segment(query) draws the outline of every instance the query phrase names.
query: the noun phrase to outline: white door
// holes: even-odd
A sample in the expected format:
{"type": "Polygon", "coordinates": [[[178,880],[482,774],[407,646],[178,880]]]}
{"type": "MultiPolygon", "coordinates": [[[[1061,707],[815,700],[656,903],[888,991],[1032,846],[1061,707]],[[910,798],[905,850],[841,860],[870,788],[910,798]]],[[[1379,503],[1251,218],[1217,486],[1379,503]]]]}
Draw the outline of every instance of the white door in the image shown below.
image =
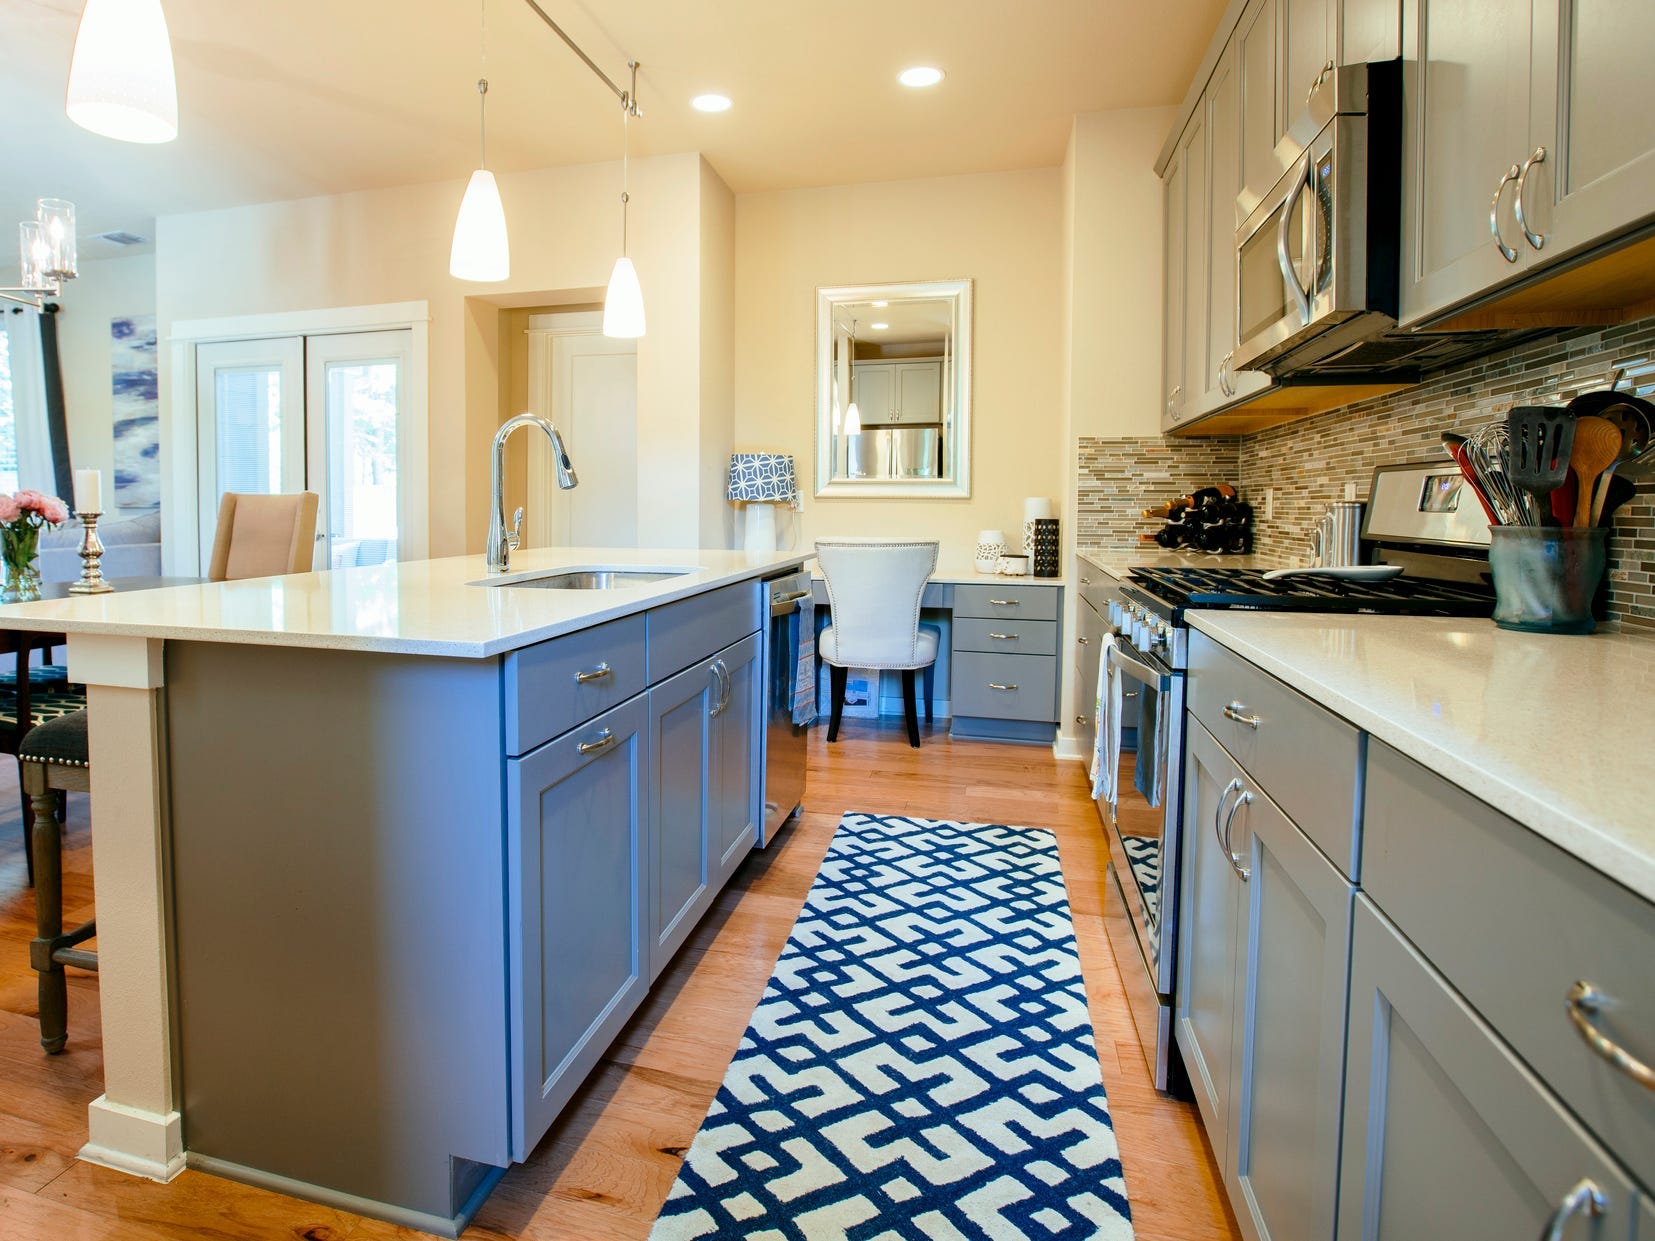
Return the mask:
{"type": "Polygon", "coordinates": [[[198,469],[199,530],[202,567],[210,562],[220,499],[225,492],[268,494],[305,489],[305,401],[303,337],[289,337],[206,344],[197,347],[198,469]]]}
{"type": "Polygon", "coordinates": [[[197,346],[199,525],[202,565],[210,560],[220,497],[226,492],[269,494],[310,490],[320,495],[315,568],[324,569],[376,564],[397,559],[401,531],[411,527],[409,488],[401,484],[407,472],[400,468],[408,449],[400,423],[407,401],[412,332],[399,330],[207,343],[197,346]]]}
{"type": "Polygon", "coordinates": [[[578,487],[564,492],[555,486],[549,445],[536,430],[518,432],[530,438],[526,541],[534,546],[635,546],[637,542],[638,460],[636,342],[605,337],[594,327],[532,329],[530,410],[556,424],[579,479],[578,487]]]}
{"type": "Polygon", "coordinates": [[[409,330],[311,336],[306,339],[307,477],[310,489],[321,495],[318,522],[318,569],[380,564],[398,559],[399,532],[408,527],[407,496],[400,472],[399,415],[403,405],[411,342],[409,330]]]}

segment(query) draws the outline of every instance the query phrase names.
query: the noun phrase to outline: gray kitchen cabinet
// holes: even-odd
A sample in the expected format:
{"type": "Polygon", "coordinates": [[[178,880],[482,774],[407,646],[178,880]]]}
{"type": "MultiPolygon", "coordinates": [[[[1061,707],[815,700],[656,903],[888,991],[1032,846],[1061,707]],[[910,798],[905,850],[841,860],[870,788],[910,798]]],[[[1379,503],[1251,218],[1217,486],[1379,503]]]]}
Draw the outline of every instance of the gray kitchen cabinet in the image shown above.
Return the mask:
{"type": "Polygon", "coordinates": [[[1075,727],[1080,752],[1088,764],[1094,748],[1097,730],[1097,705],[1096,694],[1103,639],[1109,627],[1106,621],[1084,596],[1077,602],[1077,631],[1073,664],[1074,669],[1075,727]]]}
{"type": "Polygon", "coordinates": [[[1184,340],[1180,352],[1182,360],[1179,395],[1175,410],[1179,422],[1188,422],[1213,407],[1205,397],[1207,365],[1205,334],[1209,280],[1209,245],[1211,230],[1208,185],[1207,116],[1199,107],[1190,119],[1182,140],[1183,154],[1184,230],[1181,268],[1184,286],[1181,317],[1184,340]]]}
{"type": "Polygon", "coordinates": [[[1347,967],[1354,887],[1245,775],[1222,820],[1230,849],[1241,861],[1236,872],[1244,887],[1239,928],[1227,1177],[1243,1232],[1260,1241],[1332,1236],[1335,1215],[1346,1034],[1347,967]]]}
{"type": "Polygon", "coordinates": [[[650,878],[645,862],[648,816],[649,712],[641,694],[571,732],[507,763],[508,953],[515,966],[508,981],[511,1019],[512,1158],[523,1161],[644,997],[650,980],[646,923],[650,878]]]}
{"type": "Polygon", "coordinates": [[[1185,185],[1188,170],[1182,140],[1173,153],[1163,175],[1163,402],[1161,424],[1163,432],[1170,431],[1180,421],[1186,344],[1185,317],[1185,259],[1188,218],[1185,185]]]}
{"type": "Polygon", "coordinates": [[[1318,78],[1330,71],[1336,59],[1338,6],[1334,0],[1278,0],[1280,7],[1280,30],[1277,114],[1278,138],[1286,134],[1291,124],[1306,108],[1309,96],[1318,78]]]}
{"type": "Polygon", "coordinates": [[[1339,64],[1365,63],[1392,60],[1400,56],[1401,0],[1339,0],[1339,64]]]}
{"type": "Polygon", "coordinates": [[[725,684],[712,656],[651,688],[647,697],[652,787],[663,791],[651,806],[650,907],[648,925],[649,978],[657,977],[712,901],[716,759],[714,753],[715,719],[721,705],[725,684]]]}
{"type": "Polygon", "coordinates": [[[1646,71],[1646,53],[1655,38],[1655,7],[1642,0],[1533,0],[1519,5],[1457,0],[1404,0],[1402,35],[1404,64],[1403,276],[1402,323],[1427,324],[1510,283],[1611,239],[1655,217],[1655,82],[1646,71]]]}
{"type": "Polygon", "coordinates": [[[711,824],[715,847],[715,888],[721,885],[756,844],[763,818],[762,742],[764,722],[762,647],[760,635],[753,635],[719,653],[715,662],[722,665],[725,685],[721,708],[713,721],[711,759],[713,774],[710,791],[712,801],[711,824]]]}
{"type": "Polygon", "coordinates": [[[1365,896],[1356,902],[1350,975],[1351,996],[1337,1241],[1415,1241],[1423,1236],[1492,1241],[1548,1235],[1621,1241],[1650,1236],[1650,1205],[1623,1170],[1365,896]],[[1565,1199],[1588,1181],[1604,1198],[1603,1214],[1595,1223],[1580,1217],[1555,1235],[1546,1231],[1559,1217],[1565,1199]]]}
{"type": "Polygon", "coordinates": [[[1061,633],[1062,587],[1054,585],[959,585],[954,588],[950,667],[951,735],[1050,743],[1058,722],[1062,640],[1061,633]]]}
{"type": "Polygon", "coordinates": [[[1238,940],[1243,890],[1221,838],[1221,815],[1235,794],[1240,768],[1195,719],[1189,719],[1185,790],[1184,844],[1175,1020],[1176,1035],[1217,1164],[1228,1179],[1233,1046],[1239,953],[1238,940]]]}

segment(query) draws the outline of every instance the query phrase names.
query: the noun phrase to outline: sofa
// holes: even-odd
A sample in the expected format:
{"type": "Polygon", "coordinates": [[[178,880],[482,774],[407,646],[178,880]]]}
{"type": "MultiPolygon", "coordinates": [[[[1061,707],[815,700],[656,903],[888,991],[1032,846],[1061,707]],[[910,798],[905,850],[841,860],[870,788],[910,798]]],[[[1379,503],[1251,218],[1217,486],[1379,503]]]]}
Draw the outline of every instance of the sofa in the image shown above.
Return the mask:
{"type": "MultiPolygon", "coordinates": [[[[159,510],[114,520],[101,520],[97,528],[105,548],[100,566],[106,578],[155,577],[161,576],[161,522],[159,510]]],[[[46,582],[72,582],[80,577],[82,565],[78,552],[83,536],[82,524],[72,517],[58,528],[42,530],[39,545],[39,556],[42,580],[46,582]]]]}

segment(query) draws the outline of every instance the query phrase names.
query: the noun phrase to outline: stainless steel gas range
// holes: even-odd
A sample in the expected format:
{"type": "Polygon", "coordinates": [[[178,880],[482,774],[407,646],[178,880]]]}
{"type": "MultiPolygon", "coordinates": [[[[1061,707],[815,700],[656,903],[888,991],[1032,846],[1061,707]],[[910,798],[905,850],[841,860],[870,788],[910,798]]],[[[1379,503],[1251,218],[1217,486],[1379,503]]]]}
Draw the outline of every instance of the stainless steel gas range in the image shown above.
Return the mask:
{"type": "Polygon", "coordinates": [[[1121,733],[1113,797],[1099,804],[1111,835],[1106,924],[1155,1086],[1182,1093],[1182,1067],[1173,1051],[1172,1018],[1176,979],[1177,900],[1182,843],[1188,612],[1199,608],[1422,615],[1489,615],[1494,598],[1486,580],[1487,525],[1476,520],[1474,498],[1465,495],[1466,512],[1459,511],[1459,476],[1451,465],[1386,466],[1376,472],[1363,531],[1364,549],[1375,562],[1404,565],[1403,575],[1380,583],[1307,576],[1270,580],[1259,570],[1224,567],[1220,557],[1208,568],[1134,567],[1109,612],[1115,635],[1105,658],[1121,680],[1121,710],[1112,723],[1121,733]]]}

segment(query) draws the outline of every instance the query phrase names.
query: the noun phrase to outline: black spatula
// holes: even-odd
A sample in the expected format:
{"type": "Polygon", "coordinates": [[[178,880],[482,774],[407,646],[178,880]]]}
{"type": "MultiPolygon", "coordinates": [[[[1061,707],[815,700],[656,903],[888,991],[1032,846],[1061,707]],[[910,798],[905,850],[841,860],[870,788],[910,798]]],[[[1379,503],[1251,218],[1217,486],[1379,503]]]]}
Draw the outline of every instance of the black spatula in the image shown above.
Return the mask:
{"type": "Polygon", "coordinates": [[[1514,406],[1508,415],[1509,471],[1513,483],[1537,497],[1536,508],[1545,524],[1555,524],[1556,519],[1549,516],[1551,510],[1548,496],[1567,479],[1575,429],[1575,419],[1564,408],[1541,406],[1514,406]]]}

